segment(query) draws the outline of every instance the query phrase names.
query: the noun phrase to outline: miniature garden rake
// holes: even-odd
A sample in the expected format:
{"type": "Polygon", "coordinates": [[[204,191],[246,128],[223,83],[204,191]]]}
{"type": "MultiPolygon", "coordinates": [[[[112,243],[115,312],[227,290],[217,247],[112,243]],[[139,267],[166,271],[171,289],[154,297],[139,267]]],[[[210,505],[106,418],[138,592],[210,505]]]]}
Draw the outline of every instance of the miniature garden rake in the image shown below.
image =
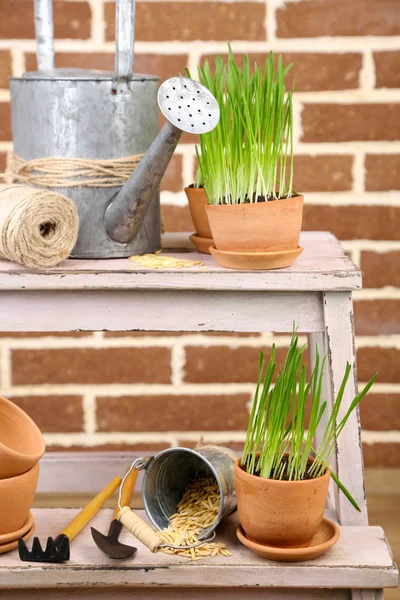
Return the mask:
{"type": "Polygon", "coordinates": [[[55,539],[48,537],[44,551],[37,536],[34,538],[31,551],[29,551],[22,537],[18,541],[19,556],[22,561],[57,563],[70,560],[70,543],[80,532],[95,515],[108,499],[120,485],[122,481],[120,477],[115,477],[103,490],[92,499],[89,503],[73,520],[55,539]]]}

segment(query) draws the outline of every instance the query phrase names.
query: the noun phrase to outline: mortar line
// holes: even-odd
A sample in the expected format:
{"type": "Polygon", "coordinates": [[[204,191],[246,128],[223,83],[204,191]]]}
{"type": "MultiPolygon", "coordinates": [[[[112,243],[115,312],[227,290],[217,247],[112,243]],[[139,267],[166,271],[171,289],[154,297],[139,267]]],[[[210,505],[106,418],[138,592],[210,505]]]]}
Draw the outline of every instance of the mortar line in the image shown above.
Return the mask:
{"type": "Polygon", "coordinates": [[[353,292],[353,300],[360,301],[388,300],[400,300],[400,288],[389,288],[366,288],[361,290],[357,290],[353,292]]]}
{"type": "Polygon", "coordinates": [[[82,399],[83,416],[84,424],[84,433],[90,437],[96,432],[96,398],[94,394],[89,393],[85,393],[82,399]]]}
{"type": "Polygon", "coordinates": [[[365,167],[365,153],[360,149],[354,154],[352,168],[353,187],[353,191],[355,194],[362,195],[365,191],[366,168],[365,167]]]}
{"type": "Polygon", "coordinates": [[[11,387],[12,383],[11,378],[11,352],[9,346],[6,344],[1,344],[0,351],[0,377],[1,387],[6,389],[11,387]]]}
{"type": "Polygon", "coordinates": [[[103,0],[88,0],[90,7],[92,15],[91,22],[91,41],[96,44],[99,45],[103,44],[105,40],[105,25],[106,27],[104,16],[104,4],[103,0]]]}
{"type": "MultiPolygon", "coordinates": [[[[177,445],[180,438],[189,442],[197,442],[202,438],[207,442],[226,443],[230,442],[243,443],[245,440],[246,431],[192,431],[188,432],[180,431],[152,432],[139,432],[135,433],[127,432],[108,432],[96,433],[90,437],[83,433],[49,433],[44,435],[47,445],[60,445],[67,448],[76,445],[91,447],[98,445],[118,443],[116,444],[121,444],[160,443],[158,442],[170,443],[172,447],[177,445]]],[[[362,442],[370,445],[376,443],[400,443],[400,431],[395,430],[383,431],[362,430],[361,434],[362,442]]]]}
{"type": "Polygon", "coordinates": [[[26,71],[25,56],[23,49],[13,46],[10,50],[11,55],[11,59],[12,75],[15,77],[19,77],[26,71]]]}
{"type": "MultiPolygon", "coordinates": [[[[324,37],[302,38],[278,38],[266,41],[232,40],[234,51],[240,53],[246,52],[250,53],[267,52],[271,50],[278,53],[291,52],[300,52],[330,54],[344,54],[350,52],[358,52],[363,53],[367,50],[373,51],[398,50],[400,46],[400,36],[357,36],[353,37],[341,36],[326,36],[324,37]]],[[[158,53],[162,54],[175,53],[187,53],[192,50],[202,53],[218,54],[227,50],[226,40],[197,40],[175,41],[164,40],[166,41],[136,41],[135,46],[135,52],[142,53],[158,53]]],[[[84,40],[56,39],[55,44],[56,50],[67,51],[81,51],[100,50],[106,52],[114,52],[114,41],[106,41],[102,44],[94,43],[92,39],[84,40]]],[[[20,48],[29,52],[35,51],[36,43],[34,38],[26,39],[0,39],[0,49],[20,48]]],[[[260,0],[261,4],[266,0],[260,0]]]]}
{"type": "MultiPolygon", "coordinates": [[[[370,206],[400,206],[400,191],[378,192],[370,192],[356,193],[352,191],[348,192],[331,192],[321,191],[319,192],[305,192],[306,200],[308,204],[316,205],[331,206],[335,207],[340,206],[357,206],[361,207],[370,206]]],[[[184,190],[177,192],[165,191],[161,192],[161,205],[171,205],[182,208],[187,206],[187,200],[184,190]]]]}
{"type": "MultiPolygon", "coordinates": [[[[188,383],[184,382],[178,387],[168,384],[68,384],[18,385],[0,388],[0,394],[4,396],[13,396],[17,397],[50,395],[54,396],[75,395],[84,396],[87,392],[97,397],[141,396],[166,395],[170,396],[195,395],[227,396],[241,394],[254,394],[256,383],[188,383]]],[[[382,383],[377,381],[369,393],[379,394],[383,393],[396,394],[400,393],[400,383],[382,383]]],[[[359,382],[359,386],[365,386],[367,382],[359,382]]]]}
{"type": "MultiPolygon", "coordinates": [[[[295,148],[296,154],[316,156],[326,154],[339,154],[352,155],[359,150],[366,152],[381,154],[385,154],[400,153],[400,141],[360,141],[338,142],[321,142],[316,143],[308,142],[298,142],[295,148]]],[[[195,151],[195,144],[182,143],[177,146],[177,153],[190,150],[194,155],[195,151]]]]}
{"type": "Polygon", "coordinates": [[[186,361],[185,344],[179,342],[173,345],[171,352],[171,381],[172,385],[179,387],[181,386],[184,380],[184,369],[186,361]]]}
{"type": "Polygon", "coordinates": [[[373,90],[375,87],[375,64],[373,58],[373,54],[371,49],[366,49],[363,54],[362,61],[362,67],[360,73],[360,79],[359,83],[360,85],[360,89],[367,90],[373,90]]]}
{"type": "MultiPolygon", "coordinates": [[[[195,174],[195,163],[193,155],[190,153],[182,153],[182,180],[184,188],[190,186],[194,182],[195,174]]],[[[183,207],[187,202],[186,193],[185,196],[185,204],[181,203],[183,207]]]]}
{"type": "Polygon", "coordinates": [[[342,246],[346,249],[354,249],[374,251],[379,253],[382,252],[386,252],[394,250],[400,250],[400,241],[396,240],[392,241],[378,240],[361,239],[357,240],[341,241],[342,246]]]}
{"type": "Polygon", "coordinates": [[[274,2],[269,0],[265,0],[265,11],[266,9],[265,26],[266,39],[271,45],[276,39],[276,32],[277,26],[275,8],[274,2]]]}
{"type": "MultiPolygon", "coordinates": [[[[273,341],[277,347],[286,347],[291,338],[290,334],[271,337],[269,331],[265,335],[244,337],[239,336],[205,335],[200,332],[189,332],[177,338],[176,336],[158,338],[151,336],[141,338],[125,336],[112,338],[108,337],[103,339],[69,338],[2,338],[0,344],[11,350],[47,350],[88,349],[97,350],[132,348],[138,349],[145,348],[169,348],[173,354],[176,350],[176,358],[181,360],[178,348],[191,346],[200,347],[206,349],[210,347],[222,347],[231,349],[244,348],[257,348],[270,347],[273,341]]],[[[370,336],[378,347],[394,347],[400,344],[400,334],[390,336],[370,336]]],[[[361,337],[365,341],[365,336],[361,337]]]]}

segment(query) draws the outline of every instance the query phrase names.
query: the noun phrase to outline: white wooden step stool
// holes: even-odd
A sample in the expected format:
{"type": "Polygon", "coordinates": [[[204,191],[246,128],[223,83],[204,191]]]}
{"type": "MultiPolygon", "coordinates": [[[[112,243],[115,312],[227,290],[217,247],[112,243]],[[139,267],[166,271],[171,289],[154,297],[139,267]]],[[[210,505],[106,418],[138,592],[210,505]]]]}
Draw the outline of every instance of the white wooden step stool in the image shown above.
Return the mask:
{"type": "MultiPolygon", "coordinates": [[[[328,358],[324,385],[326,398],[335,397],[342,378],[346,361],[355,364],[352,300],[352,290],[361,289],[361,273],[345,254],[338,240],[328,232],[302,233],[303,253],[291,268],[265,272],[237,272],[218,267],[212,257],[194,252],[186,234],[169,234],[164,237],[164,247],[169,255],[204,261],[206,268],[154,271],[140,267],[126,259],[101,261],[91,260],[69,260],[49,273],[32,272],[11,263],[0,262],[0,332],[97,330],[281,332],[291,333],[294,321],[309,336],[311,363],[316,342],[328,358]]],[[[305,563],[277,563],[261,559],[239,544],[234,535],[237,516],[231,515],[221,527],[220,535],[234,552],[230,558],[216,557],[191,564],[170,555],[152,554],[140,547],[133,560],[121,562],[106,559],[93,544],[88,527],[72,544],[70,562],[62,565],[45,565],[21,563],[16,551],[0,557],[0,598],[72,598],[205,599],[322,599],[383,600],[383,587],[396,587],[398,580],[398,571],[381,527],[368,527],[363,470],[359,415],[354,413],[340,436],[333,468],[361,507],[361,514],[354,510],[342,493],[332,486],[326,513],[341,524],[341,539],[324,557],[305,563]]],[[[110,455],[48,456],[43,459],[39,491],[96,492],[117,473],[122,473],[133,456],[110,455]]],[[[77,511],[67,509],[34,510],[38,537],[44,539],[59,532],[77,511]]],[[[341,405],[343,414],[356,394],[356,373],[354,368],[341,405]]],[[[106,531],[111,512],[105,509],[96,518],[93,525],[106,531]]]]}

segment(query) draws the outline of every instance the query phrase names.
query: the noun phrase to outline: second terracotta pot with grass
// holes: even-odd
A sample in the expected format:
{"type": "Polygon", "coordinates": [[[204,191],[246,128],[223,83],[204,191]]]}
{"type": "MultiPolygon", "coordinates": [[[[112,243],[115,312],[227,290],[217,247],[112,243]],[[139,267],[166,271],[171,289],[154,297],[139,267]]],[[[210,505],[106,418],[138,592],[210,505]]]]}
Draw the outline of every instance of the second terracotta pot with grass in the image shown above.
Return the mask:
{"type": "Polygon", "coordinates": [[[248,539],[257,543],[285,548],[307,547],[320,527],[323,518],[327,497],[331,470],[327,469],[323,476],[312,479],[297,481],[289,481],[268,479],[247,473],[240,465],[240,458],[234,464],[236,487],[237,507],[241,525],[248,539]]]}
{"type": "Polygon", "coordinates": [[[190,238],[195,245],[199,252],[210,253],[209,248],[213,243],[212,235],[206,211],[206,207],[208,204],[208,199],[204,188],[198,188],[191,186],[184,189],[188,199],[189,207],[196,233],[191,235],[190,238]]]}

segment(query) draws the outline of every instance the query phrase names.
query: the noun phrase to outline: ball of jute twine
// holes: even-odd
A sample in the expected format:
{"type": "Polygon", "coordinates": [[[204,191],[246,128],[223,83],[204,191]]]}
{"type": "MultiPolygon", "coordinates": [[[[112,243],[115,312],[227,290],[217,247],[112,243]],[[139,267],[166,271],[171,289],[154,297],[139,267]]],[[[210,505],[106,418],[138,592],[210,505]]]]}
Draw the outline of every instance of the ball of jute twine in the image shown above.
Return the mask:
{"type": "Polygon", "coordinates": [[[68,257],[77,240],[79,225],[78,213],[74,203],[63,195],[47,190],[37,189],[23,185],[4,184],[0,186],[0,257],[22,264],[34,269],[48,269],[56,266],[63,260],[68,257]]]}

